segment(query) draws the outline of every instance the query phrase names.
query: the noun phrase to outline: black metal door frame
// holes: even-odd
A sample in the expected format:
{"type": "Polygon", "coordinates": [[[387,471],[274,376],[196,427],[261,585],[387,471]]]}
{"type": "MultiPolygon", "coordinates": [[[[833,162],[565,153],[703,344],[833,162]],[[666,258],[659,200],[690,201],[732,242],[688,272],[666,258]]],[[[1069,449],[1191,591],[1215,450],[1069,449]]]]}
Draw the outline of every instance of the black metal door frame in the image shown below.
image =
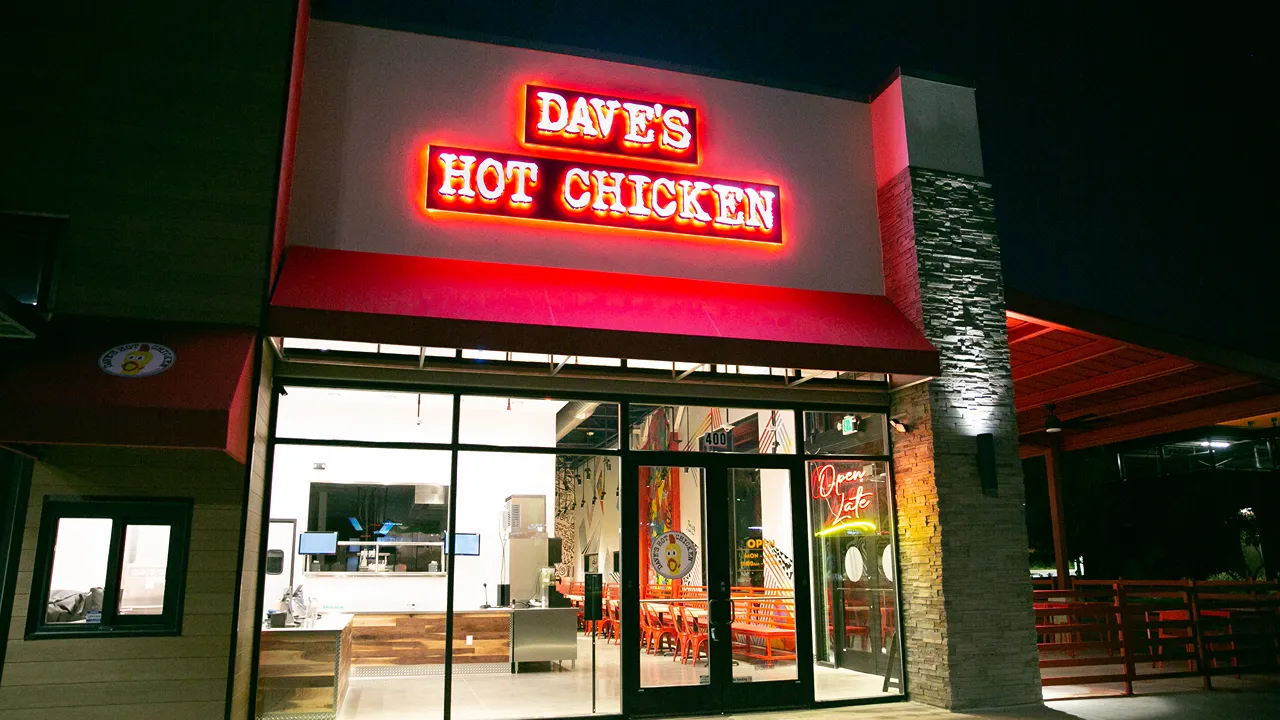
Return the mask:
{"type": "MultiPolygon", "coordinates": [[[[34,462],[31,458],[0,448],[0,627],[9,628],[11,620],[22,541],[25,527],[32,473],[34,462]]],[[[7,642],[0,642],[0,676],[3,672],[7,642]]]]}
{"type": "Polygon", "coordinates": [[[802,455],[759,455],[664,451],[623,451],[622,527],[623,531],[622,649],[623,713],[631,716],[696,714],[755,709],[773,709],[808,706],[813,700],[813,657],[809,595],[807,497],[802,455]],[[639,588],[644,567],[639,563],[639,467],[697,467],[706,470],[706,517],[704,558],[708,581],[710,682],[704,685],[640,687],[639,588]],[[731,635],[732,613],[730,600],[732,544],[728,544],[732,499],[728,473],[734,469],[786,469],[790,475],[793,544],[797,678],[790,680],[733,683],[731,635]]]}

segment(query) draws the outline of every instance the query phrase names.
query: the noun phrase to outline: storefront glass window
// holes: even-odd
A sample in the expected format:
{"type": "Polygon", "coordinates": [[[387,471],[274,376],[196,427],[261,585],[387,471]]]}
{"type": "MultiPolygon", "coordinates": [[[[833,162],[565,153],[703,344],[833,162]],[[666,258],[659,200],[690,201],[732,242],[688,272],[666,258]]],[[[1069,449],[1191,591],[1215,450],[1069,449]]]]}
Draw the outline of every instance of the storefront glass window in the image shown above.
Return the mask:
{"type": "MultiPolygon", "coordinates": [[[[267,554],[277,556],[279,572],[262,576],[264,627],[260,641],[263,651],[258,680],[258,706],[277,713],[301,706],[331,709],[334,696],[326,672],[349,678],[340,707],[381,706],[388,681],[396,682],[396,696],[420,718],[443,716],[443,677],[447,590],[447,543],[470,544],[470,539],[454,538],[448,525],[453,452],[449,450],[355,447],[338,444],[292,444],[277,439],[273,460],[267,554]],[[299,688],[289,675],[298,652],[304,652],[316,677],[317,688],[299,688]],[[342,658],[335,653],[335,637],[348,632],[350,647],[342,658]],[[306,633],[308,626],[325,630],[306,633]]],[[[333,403],[319,402],[311,408],[313,428],[349,423],[352,406],[343,395],[327,396],[333,403]]],[[[396,403],[390,401],[382,409],[395,418],[403,418],[396,403]]],[[[392,422],[375,416],[371,423],[392,422]]]]}
{"type": "Polygon", "coordinates": [[[884,455],[888,454],[886,427],[886,419],[883,414],[860,412],[816,412],[806,411],[804,415],[805,429],[805,454],[824,455],[884,455]]]}
{"type": "Polygon", "coordinates": [[[643,558],[640,591],[640,686],[646,688],[673,686],[693,686],[709,683],[712,671],[709,632],[707,537],[707,477],[705,469],[694,467],[640,466],[638,472],[640,554],[643,558]]]}
{"type": "MultiPolygon", "coordinates": [[[[459,452],[456,525],[461,539],[466,533],[479,539],[464,551],[461,541],[455,558],[452,684],[452,717],[479,720],[581,716],[593,714],[593,675],[596,689],[594,713],[620,712],[620,666],[615,619],[601,622],[593,661],[592,639],[580,615],[585,573],[602,573],[607,593],[606,617],[617,618],[620,575],[619,486],[621,471],[618,457],[540,453],[459,452]]],[[[547,406],[538,443],[554,443],[556,409],[547,406]]],[[[531,441],[524,433],[507,437],[514,443],[531,441]]]]}
{"type": "Polygon", "coordinates": [[[898,613],[891,491],[887,463],[856,460],[807,461],[806,466],[810,494],[809,513],[814,630],[815,698],[820,701],[881,695],[886,675],[901,680],[901,658],[897,624],[898,613]]]}
{"type": "MultiPolygon", "coordinates": [[[[272,633],[272,623],[306,622],[318,612],[351,632],[350,683],[341,709],[385,702],[390,681],[400,702],[430,717],[513,720],[621,712],[622,534],[620,519],[624,472],[620,441],[625,426],[638,480],[640,544],[645,553],[640,574],[640,687],[700,686],[718,672],[737,683],[799,680],[798,662],[814,662],[817,700],[877,696],[886,673],[901,678],[885,416],[877,413],[804,412],[806,458],[798,458],[797,411],[634,403],[624,427],[620,402],[290,387],[278,406],[264,595],[264,649],[291,636],[272,633]],[[724,619],[731,669],[710,669],[708,600],[711,569],[730,612],[724,619]],[[644,465],[644,450],[791,456],[758,461],[724,458],[698,467],[644,465]],[[796,597],[794,519],[809,526],[813,598],[796,597]],[[669,577],[658,571],[654,542],[676,535],[692,564],[669,577]],[[813,603],[815,659],[797,658],[796,602],[813,603]],[[602,576],[604,617],[593,625],[582,616],[587,577],[602,576]],[[792,491],[799,482],[808,484],[810,502],[793,509],[792,491]],[[444,639],[452,622],[452,655],[446,660],[444,639]],[[443,704],[446,677],[452,689],[450,708],[443,704]]],[[[149,612],[156,558],[126,551],[121,606],[138,616],[149,612]]],[[[300,697],[263,666],[258,687],[263,703],[285,707],[300,697]]],[[[123,532],[125,547],[134,547],[151,528],[131,525],[123,532]]]]}
{"type": "Polygon", "coordinates": [[[422,393],[288,386],[278,402],[276,436],[281,438],[383,442],[449,443],[452,436],[452,396],[422,393]]]}
{"type": "MultiPolygon", "coordinates": [[[[448,451],[276,444],[271,505],[271,518],[296,520],[296,538],[281,540],[279,549],[295,557],[296,582],[311,600],[338,610],[430,608],[444,610],[443,580],[445,568],[451,455],[448,451]],[[394,592],[365,594],[350,582],[333,576],[351,573],[361,577],[392,579],[404,574],[437,576],[441,582],[415,581],[380,589],[394,592]]],[[[273,576],[270,583],[281,586],[266,599],[277,603],[287,590],[287,577],[273,576]]]]}
{"type": "Polygon", "coordinates": [[[795,413],[790,410],[761,410],[717,407],[631,404],[630,444],[631,450],[668,450],[756,454],[795,454],[795,413]]]}
{"type": "Polygon", "coordinates": [[[730,594],[734,627],[734,652],[742,659],[732,666],[732,676],[734,683],[797,679],[795,627],[794,553],[791,516],[790,471],[783,469],[730,469],[731,513],[729,518],[733,549],[730,568],[732,573],[730,594]],[[748,631],[752,628],[768,628],[768,635],[757,637],[748,631]]]}
{"type": "Polygon", "coordinates": [[[618,448],[619,404],[587,401],[475,396],[462,396],[460,407],[459,439],[462,444],[516,447],[537,447],[582,450],[618,448]]]}

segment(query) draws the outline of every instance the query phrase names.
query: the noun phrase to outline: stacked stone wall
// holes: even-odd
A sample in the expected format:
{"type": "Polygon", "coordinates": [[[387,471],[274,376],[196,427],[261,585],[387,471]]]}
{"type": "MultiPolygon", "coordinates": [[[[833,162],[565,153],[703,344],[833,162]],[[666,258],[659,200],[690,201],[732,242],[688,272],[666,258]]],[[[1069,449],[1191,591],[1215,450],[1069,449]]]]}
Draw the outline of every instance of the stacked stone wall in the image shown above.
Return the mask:
{"type": "Polygon", "coordinates": [[[941,374],[937,379],[894,392],[892,414],[909,422],[913,431],[893,437],[908,691],[916,701],[957,709],[1036,703],[1041,698],[1028,563],[1022,480],[1007,340],[1000,258],[990,186],[980,178],[910,167],[877,191],[887,295],[922,331],[940,352],[941,374]],[[996,439],[998,496],[983,495],[976,465],[976,434],[992,432],[996,439]]]}

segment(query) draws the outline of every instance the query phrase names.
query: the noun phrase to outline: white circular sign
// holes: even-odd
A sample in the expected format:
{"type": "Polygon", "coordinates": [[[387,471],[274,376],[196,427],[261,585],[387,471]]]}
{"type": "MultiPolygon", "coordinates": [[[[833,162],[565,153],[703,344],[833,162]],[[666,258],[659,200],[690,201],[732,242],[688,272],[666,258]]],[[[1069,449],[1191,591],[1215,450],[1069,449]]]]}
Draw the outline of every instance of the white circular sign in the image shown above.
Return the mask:
{"type": "Polygon", "coordinates": [[[117,377],[136,378],[152,376],[164,372],[176,362],[176,353],[169,347],[154,343],[131,343],[114,347],[104,352],[98,360],[99,368],[106,373],[117,377]]]}
{"type": "Polygon", "coordinates": [[[691,538],[682,532],[670,531],[659,534],[653,541],[651,547],[651,564],[655,572],[668,579],[681,579],[693,570],[697,557],[697,546],[691,538]]]}
{"type": "Polygon", "coordinates": [[[844,559],[844,566],[846,577],[850,582],[859,582],[862,578],[865,572],[865,559],[860,549],[854,546],[850,546],[847,550],[844,559]]]}
{"type": "Polygon", "coordinates": [[[894,572],[892,546],[886,546],[882,552],[881,563],[881,567],[884,577],[891,583],[895,582],[894,572]]]}

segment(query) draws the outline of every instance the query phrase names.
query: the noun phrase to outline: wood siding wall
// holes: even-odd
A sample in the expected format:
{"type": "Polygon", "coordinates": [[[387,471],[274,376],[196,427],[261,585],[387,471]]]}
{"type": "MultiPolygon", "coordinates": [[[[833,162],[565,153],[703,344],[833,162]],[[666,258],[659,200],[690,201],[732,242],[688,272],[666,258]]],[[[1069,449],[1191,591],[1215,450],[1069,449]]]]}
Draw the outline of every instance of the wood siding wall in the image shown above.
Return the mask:
{"type": "Polygon", "coordinates": [[[3,673],[0,677],[0,720],[145,720],[153,718],[192,720],[223,720],[225,711],[245,476],[244,466],[216,451],[196,451],[49,447],[34,468],[3,673]],[[182,632],[178,637],[23,640],[37,537],[44,496],[73,494],[190,497],[195,500],[182,632]]]}
{"type": "Polygon", "coordinates": [[[4,210],[65,215],[70,219],[53,306],[55,312],[163,320],[219,322],[257,327],[267,275],[297,2],[253,2],[218,9],[199,3],[145,3],[145,8],[107,3],[9,3],[0,14],[0,27],[12,28],[0,49],[0,77],[4,77],[6,112],[0,114],[1,199],[4,210]]]}
{"type": "Polygon", "coordinates": [[[257,602],[260,589],[260,553],[263,519],[267,506],[265,487],[272,392],[272,375],[274,355],[270,348],[263,346],[262,351],[262,365],[257,394],[253,433],[254,439],[250,461],[250,473],[243,535],[245,539],[241,568],[235,647],[235,658],[231,680],[229,717],[233,720],[248,720],[254,701],[250,691],[253,668],[254,642],[258,624],[257,602]]]}

